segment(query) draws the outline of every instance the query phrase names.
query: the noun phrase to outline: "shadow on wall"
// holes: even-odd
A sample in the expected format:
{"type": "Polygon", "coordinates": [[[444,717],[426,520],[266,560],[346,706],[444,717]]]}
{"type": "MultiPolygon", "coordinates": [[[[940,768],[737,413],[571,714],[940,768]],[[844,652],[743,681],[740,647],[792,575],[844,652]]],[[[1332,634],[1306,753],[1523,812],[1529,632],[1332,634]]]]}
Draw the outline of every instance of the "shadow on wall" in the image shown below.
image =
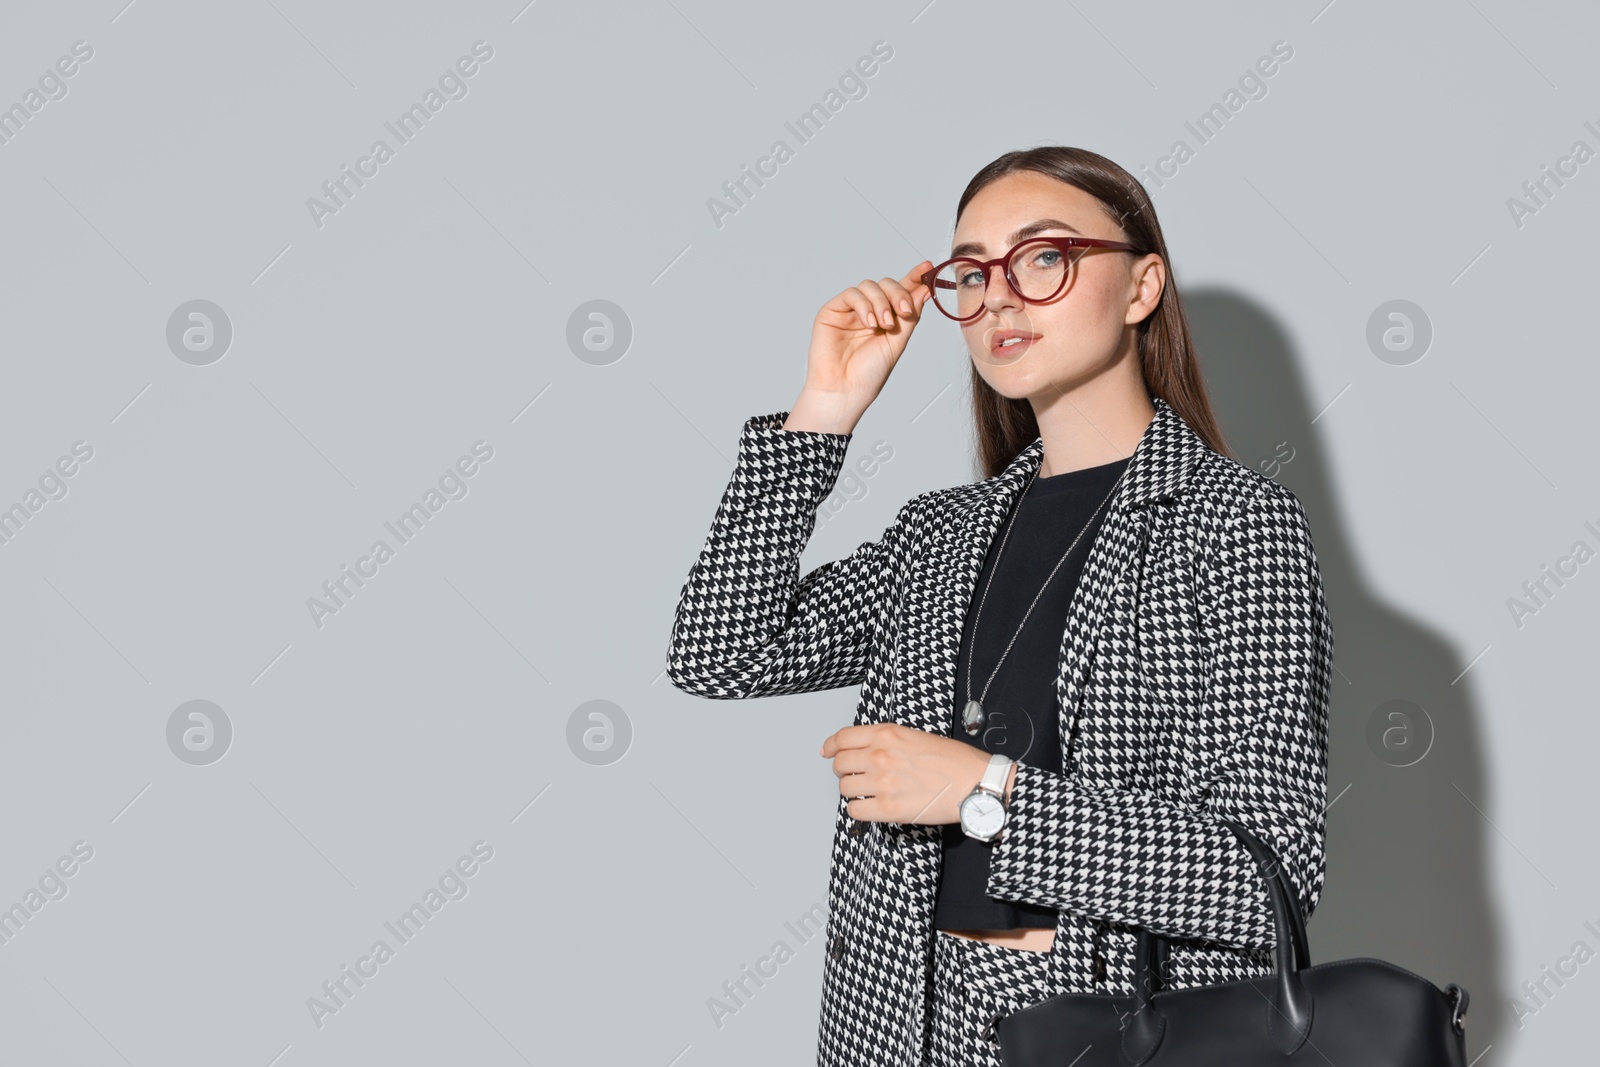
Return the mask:
{"type": "Polygon", "coordinates": [[[1365,956],[1386,959],[1442,986],[1455,980],[1471,995],[1467,1026],[1467,1059],[1505,1038],[1509,992],[1497,987],[1501,961],[1501,928],[1490,896],[1486,849],[1491,804],[1471,672],[1457,680],[1467,663],[1441,634],[1431,631],[1368,585],[1340,518],[1319,426],[1349,417],[1358,404],[1354,388],[1311,424],[1337,392],[1311,397],[1287,332],[1260,305],[1218,288],[1185,291],[1184,300],[1211,399],[1226,442],[1238,459],[1290,487],[1306,507],[1321,568],[1334,635],[1334,669],[1331,688],[1326,883],[1308,928],[1313,963],[1365,956]],[[1413,728],[1409,736],[1390,712],[1409,712],[1413,728]],[[1368,737],[1388,728],[1388,747],[1368,737]]]}

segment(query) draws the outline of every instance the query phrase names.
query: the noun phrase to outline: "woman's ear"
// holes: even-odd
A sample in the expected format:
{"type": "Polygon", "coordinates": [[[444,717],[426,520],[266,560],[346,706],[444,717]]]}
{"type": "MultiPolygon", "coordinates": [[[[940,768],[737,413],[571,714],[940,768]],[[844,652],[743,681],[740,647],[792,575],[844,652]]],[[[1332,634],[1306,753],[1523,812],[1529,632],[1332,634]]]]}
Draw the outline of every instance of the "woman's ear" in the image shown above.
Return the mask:
{"type": "Polygon", "coordinates": [[[1159,304],[1166,280],[1165,264],[1159,256],[1152,253],[1136,262],[1133,269],[1135,286],[1134,298],[1130,303],[1125,319],[1127,325],[1137,324],[1152,314],[1159,304]]]}

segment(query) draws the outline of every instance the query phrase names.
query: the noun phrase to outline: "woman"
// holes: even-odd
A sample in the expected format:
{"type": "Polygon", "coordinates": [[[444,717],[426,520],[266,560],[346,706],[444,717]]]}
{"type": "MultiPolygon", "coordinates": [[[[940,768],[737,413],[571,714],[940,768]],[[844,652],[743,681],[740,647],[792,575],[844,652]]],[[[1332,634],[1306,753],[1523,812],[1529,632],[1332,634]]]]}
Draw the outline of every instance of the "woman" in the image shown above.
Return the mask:
{"type": "Polygon", "coordinates": [[[1219,819],[1236,819],[1276,850],[1309,917],[1323,889],[1328,678],[1333,640],[1304,509],[1291,491],[1226,454],[1212,416],[1154,210],[1142,186],[1121,167],[1090,151],[1054,146],[1005,154],[974,176],[958,203],[952,262],[850,287],[826,303],[815,318],[804,387],[791,410],[746,421],[735,469],[680,597],[667,656],[673,685],[706,698],[736,699],[861,685],[855,721],[821,744],[839,778],[818,1051],[820,1066],[999,1064],[994,1019],[1059,992],[1132,990],[1134,937],[1141,926],[1172,939],[1160,979],[1171,989],[1268,974],[1273,933],[1266,890],[1245,849],[1219,819]],[[798,578],[798,562],[858,420],[883,387],[929,301],[959,325],[972,358],[972,397],[983,480],[919,495],[904,505],[880,540],[798,578]]]}

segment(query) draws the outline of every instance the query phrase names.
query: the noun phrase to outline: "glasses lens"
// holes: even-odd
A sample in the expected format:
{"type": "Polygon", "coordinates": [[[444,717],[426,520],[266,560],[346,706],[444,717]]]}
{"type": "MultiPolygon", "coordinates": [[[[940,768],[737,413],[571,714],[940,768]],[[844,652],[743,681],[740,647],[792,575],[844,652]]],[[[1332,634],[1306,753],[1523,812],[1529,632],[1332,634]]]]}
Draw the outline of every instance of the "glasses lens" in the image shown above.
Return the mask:
{"type": "Polygon", "coordinates": [[[1047,300],[1061,291],[1069,281],[1077,250],[1066,252],[1051,243],[1039,241],[1026,243],[1018,247],[1010,259],[1009,267],[1022,296],[1033,301],[1047,300]]]}
{"type": "Polygon", "coordinates": [[[970,317],[981,309],[985,291],[985,284],[981,270],[975,262],[963,260],[945,265],[938,271],[933,288],[933,298],[944,313],[959,319],[970,317]]]}

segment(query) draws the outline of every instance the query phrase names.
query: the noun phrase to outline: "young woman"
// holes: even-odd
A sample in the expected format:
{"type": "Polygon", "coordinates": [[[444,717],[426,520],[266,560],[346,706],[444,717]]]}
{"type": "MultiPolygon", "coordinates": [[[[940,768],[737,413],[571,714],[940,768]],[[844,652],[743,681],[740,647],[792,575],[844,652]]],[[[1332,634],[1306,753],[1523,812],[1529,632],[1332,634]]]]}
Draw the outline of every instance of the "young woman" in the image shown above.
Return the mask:
{"type": "Polygon", "coordinates": [[[815,316],[804,387],[790,410],[745,421],[734,471],[680,597],[667,654],[673,685],[706,698],[736,699],[861,685],[855,721],[821,744],[839,779],[818,1049],[820,1067],[999,1065],[994,1019],[1062,991],[1132,991],[1134,939],[1140,926],[1172,939],[1160,979],[1171,989],[1270,973],[1273,932],[1266,889],[1247,851],[1219,819],[1236,819],[1275,849],[1309,918],[1323,890],[1328,681],[1333,640],[1306,513],[1293,492],[1227,454],[1210,409],[1156,214],[1142,186],[1122,168],[1091,151],[1055,146],[1007,153],[976,174],[959,200],[951,261],[847,288],[815,316]],[[878,541],[799,577],[798,562],[858,420],[883,387],[931,299],[966,338],[981,480],[913,497],[878,541]]]}

